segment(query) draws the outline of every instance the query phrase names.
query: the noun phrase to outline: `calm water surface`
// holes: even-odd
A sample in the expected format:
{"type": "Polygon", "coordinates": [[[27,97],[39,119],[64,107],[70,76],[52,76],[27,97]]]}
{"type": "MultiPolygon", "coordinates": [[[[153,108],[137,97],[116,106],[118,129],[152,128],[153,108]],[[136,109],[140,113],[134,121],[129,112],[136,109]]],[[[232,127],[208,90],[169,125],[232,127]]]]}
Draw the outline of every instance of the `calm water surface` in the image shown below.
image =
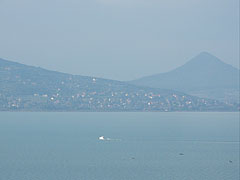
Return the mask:
{"type": "Polygon", "coordinates": [[[239,113],[0,113],[0,180],[239,180],[239,113]],[[102,135],[111,139],[108,141],[101,141],[97,138],[102,135]]]}

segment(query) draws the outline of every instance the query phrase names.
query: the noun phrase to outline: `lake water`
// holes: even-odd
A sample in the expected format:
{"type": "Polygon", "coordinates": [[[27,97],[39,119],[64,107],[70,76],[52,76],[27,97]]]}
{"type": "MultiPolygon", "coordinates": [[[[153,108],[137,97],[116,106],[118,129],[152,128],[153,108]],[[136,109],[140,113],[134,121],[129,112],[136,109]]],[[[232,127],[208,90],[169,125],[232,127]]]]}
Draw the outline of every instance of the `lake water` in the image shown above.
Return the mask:
{"type": "Polygon", "coordinates": [[[0,113],[0,180],[239,180],[239,113],[0,113]],[[107,141],[101,141],[97,138],[102,135],[111,139],[107,141]]]}

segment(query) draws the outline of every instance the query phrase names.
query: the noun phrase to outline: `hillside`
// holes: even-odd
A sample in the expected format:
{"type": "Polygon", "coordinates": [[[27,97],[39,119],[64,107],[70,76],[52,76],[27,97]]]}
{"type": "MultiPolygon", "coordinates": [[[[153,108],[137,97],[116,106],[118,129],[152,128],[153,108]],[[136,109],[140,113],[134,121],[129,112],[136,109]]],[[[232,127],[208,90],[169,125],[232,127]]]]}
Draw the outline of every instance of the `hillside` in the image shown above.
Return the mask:
{"type": "Polygon", "coordinates": [[[235,105],[227,104],[212,100],[195,97],[176,91],[144,87],[140,87],[123,82],[91,77],[67,74],[54,71],[51,71],[36,67],[29,66],[1,59],[0,60],[0,110],[3,111],[234,111],[239,108],[235,105]]]}
{"type": "Polygon", "coordinates": [[[238,101],[239,89],[239,70],[230,65],[226,64],[216,57],[208,53],[203,52],[189,61],[184,65],[166,73],[162,73],[146,77],[141,78],[130,82],[132,84],[150,87],[171,89],[185,92],[194,95],[210,98],[233,101],[238,101]]]}

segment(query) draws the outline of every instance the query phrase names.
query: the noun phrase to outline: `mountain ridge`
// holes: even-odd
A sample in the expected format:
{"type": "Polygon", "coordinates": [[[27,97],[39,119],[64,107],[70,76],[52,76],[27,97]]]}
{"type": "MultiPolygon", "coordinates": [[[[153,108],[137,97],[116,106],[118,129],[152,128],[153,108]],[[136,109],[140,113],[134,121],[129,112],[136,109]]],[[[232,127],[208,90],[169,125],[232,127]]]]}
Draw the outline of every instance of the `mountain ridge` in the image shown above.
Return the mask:
{"type": "Polygon", "coordinates": [[[42,68],[26,65],[5,60],[0,60],[0,111],[234,111],[238,110],[238,106],[235,104],[228,104],[209,99],[200,98],[173,90],[151,88],[132,85],[125,82],[86,76],[76,75],[47,70],[42,68]]]}
{"type": "MultiPolygon", "coordinates": [[[[218,58],[206,52],[202,52],[183,65],[170,71],[165,73],[161,73],[150,76],[148,76],[128,82],[135,85],[139,85],[149,87],[160,88],[164,87],[164,88],[177,90],[182,91],[186,93],[205,91],[208,93],[208,90],[219,89],[219,91],[224,89],[228,90],[230,89],[234,90],[239,90],[239,69],[236,68],[230,65],[225,63],[218,58]]],[[[211,96],[208,98],[217,98],[211,96]]]]}

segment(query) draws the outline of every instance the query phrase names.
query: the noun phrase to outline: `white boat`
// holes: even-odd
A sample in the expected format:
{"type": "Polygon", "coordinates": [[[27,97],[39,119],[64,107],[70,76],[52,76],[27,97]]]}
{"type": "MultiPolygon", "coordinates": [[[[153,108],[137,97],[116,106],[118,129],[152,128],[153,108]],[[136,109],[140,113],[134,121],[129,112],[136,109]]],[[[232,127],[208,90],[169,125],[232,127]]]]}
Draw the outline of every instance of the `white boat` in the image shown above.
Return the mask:
{"type": "Polygon", "coordinates": [[[105,140],[104,136],[100,136],[99,139],[100,140],[105,140]]]}

